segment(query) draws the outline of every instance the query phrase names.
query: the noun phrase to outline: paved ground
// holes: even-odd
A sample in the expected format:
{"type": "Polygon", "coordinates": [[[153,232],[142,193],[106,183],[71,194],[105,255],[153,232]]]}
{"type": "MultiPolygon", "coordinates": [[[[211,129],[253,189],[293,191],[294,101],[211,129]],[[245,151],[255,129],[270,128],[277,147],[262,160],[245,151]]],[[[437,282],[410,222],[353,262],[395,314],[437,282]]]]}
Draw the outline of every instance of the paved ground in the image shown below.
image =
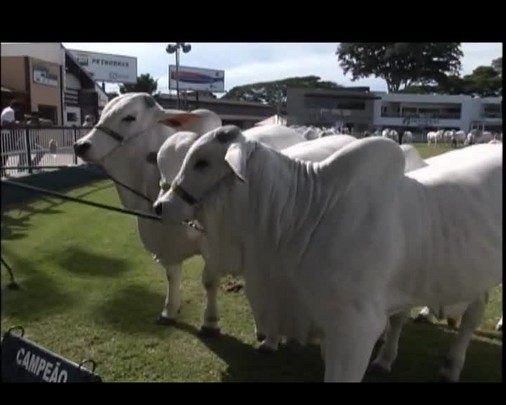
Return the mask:
{"type": "MultiPolygon", "coordinates": [[[[32,155],[32,165],[43,166],[75,165],[74,154],[71,148],[62,148],[55,154],[45,153],[38,156],[34,152],[32,155]]],[[[18,177],[28,175],[28,170],[23,170],[17,169],[17,165],[27,165],[23,158],[16,154],[10,154],[5,166],[14,168],[6,171],[7,177],[18,177]]],[[[83,164],[82,160],[78,158],[77,160],[77,164],[83,164]]],[[[6,176],[2,173],[2,179],[6,176]]],[[[55,169],[43,169],[46,170],[57,170],[55,169]]]]}

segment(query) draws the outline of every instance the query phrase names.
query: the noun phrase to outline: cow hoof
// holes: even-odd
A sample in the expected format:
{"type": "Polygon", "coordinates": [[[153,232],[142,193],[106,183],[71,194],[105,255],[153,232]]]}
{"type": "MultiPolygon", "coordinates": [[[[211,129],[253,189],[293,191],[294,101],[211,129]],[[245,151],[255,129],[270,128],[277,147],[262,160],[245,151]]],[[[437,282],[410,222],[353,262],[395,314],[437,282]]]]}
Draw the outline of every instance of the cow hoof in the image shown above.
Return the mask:
{"type": "Polygon", "coordinates": [[[368,372],[369,370],[369,374],[376,376],[385,376],[389,374],[390,372],[391,371],[377,363],[372,363],[369,367],[368,372]]]}
{"type": "Polygon", "coordinates": [[[221,335],[221,332],[219,328],[214,328],[203,326],[202,326],[199,331],[198,334],[200,337],[208,338],[213,337],[217,337],[221,335]]]}
{"type": "Polygon", "coordinates": [[[258,348],[257,350],[261,353],[266,354],[271,354],[276,352],[276,349],[275,349],[264,344],[261,344],[258,348]]]}
{"type": "Polygon", "coordinates": [[[414,324],[415,323],[423,324],[422,323],[428,324],[432,324],[432,323],[427,316],[421,315],[417,315],[413,320],[414,324]]]}
{"type": "Polygon", "coordinates": [[[452,318],[447,318],[447,322],[448,326],[452,329],[457,329],[457,324],[458,324],[457,320],[456,320],[452,318]]]}
{"type": "Polygon", "coordinates": [[[440,372],[437,382],[443,383],[447,383],[458,382],[450,378],[446,372],[440,372]]]}
{"type": "Polygon", "coordinates": [[[170,326],[174,325],[176,323],[175,319],[164,317],[166,316],[159,315],[155,323],[159,325],[170,326]]]}
{"type": "Polygon", "coordinates": [[[262,333],[257,332],[256,334],[256,338],[258,342],[261,342],[265,340],[266,339],[266,335],[262,333]]]}

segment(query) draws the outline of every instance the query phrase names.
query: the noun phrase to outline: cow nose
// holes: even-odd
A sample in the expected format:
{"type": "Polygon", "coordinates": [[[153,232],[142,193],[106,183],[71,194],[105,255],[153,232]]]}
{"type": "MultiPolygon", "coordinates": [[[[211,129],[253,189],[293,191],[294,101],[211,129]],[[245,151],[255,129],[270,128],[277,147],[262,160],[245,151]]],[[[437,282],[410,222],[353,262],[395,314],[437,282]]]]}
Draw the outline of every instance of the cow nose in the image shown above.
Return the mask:
{"type": "Polygon", "coordinates": [[[161,216],[162,214],[162,203],[158,202],[154,204],[153,207],[156,215],[161,216]]]}
{"type": "Polygon", "coordinates": [[[91,143],[87,142],[77,142],[73,144],[74,150],[74,151],[77,156],[82,156],[88,151],[91,146],[91,143]]]}

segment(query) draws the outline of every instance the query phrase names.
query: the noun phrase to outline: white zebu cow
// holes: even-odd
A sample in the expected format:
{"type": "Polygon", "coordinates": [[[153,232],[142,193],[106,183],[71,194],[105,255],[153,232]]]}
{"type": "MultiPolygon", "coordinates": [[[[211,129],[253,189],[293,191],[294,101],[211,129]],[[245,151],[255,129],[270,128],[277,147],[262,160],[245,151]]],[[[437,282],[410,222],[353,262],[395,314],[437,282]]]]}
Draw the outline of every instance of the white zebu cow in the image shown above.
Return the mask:
{"type": "MultiPolygon", "coordinates": [[[[242,271],[240,248],[236,246],[235,229],[226,227],[230,222],[226,221],[220,229],[221,231],[216,235],[210,232],[205,235],[200,234],[192,238],[198,239],[201,246],[200,250],[205,261],[205,266],[202,276],[202,280],[207,293],[207,303],[204,315],[204,329],[209,331],[218,329],[217,321],[219,317],[217,301],[218,288],[220,284],[221,277],[226,274],[241,275],[242,271]]],[[[195,142],[199,139],[200,135],[188,131],[179,132],[172,136],[160,147],[157,158],[161,179],[160,198],[170,188],[170,184],[177,174],[187,152],[195,142]]],[[[309,161],[319,161],[329,156],[337,150],[357,138],[345,135],[321,138],[301,143],[295,143],[281,152],[294,158],[309,161]]],[[[268,351],[277,351],[282,328],[270,325],[263,326],[261,313],[255,320],[257,338],[262,341],[259,350],[268,351]]],[[[273,135],[265,131],[258,131],[246,130],[243,135],[249,139],[272,146],[273,135]]],[[[283,322],[288,322],[288,316],[283,322]]],[[[198,230],[198,221],[195,226],[198,230]]]]}
{"type": "Polygon", "coordinates": [[[404,131],[402,141],[403,144],[409,144],[413,143],[413,135],[411,131],[404,131]]]}
{"type": "MultiPolygon", "coordinates": [[[[473,333],[480,323],[482,319],[484,307],[488,301],[488,292],[485,291],[477,296],[473,301],[464,302],[432,308],[424,307],[417,316],[418,321],[427,319],[431,312],[440,320],[446,318],[450,327],[456,328],[459,318],[462,318],[456,342],[450,350],[447,359],[447,364],[440,370],[442,377],[450,381],[457,381],[464,364],[466,351],[473,333]]],[[[384,338],[385,342],[372,364],[386,371],[390,371],[392,365],[397,355],[398,342],[404,321],[409,315],[409,311],[394,315],[390,321],[390,329],[384,338]]],[[[435,170],[447,168],[460,157],[452,152],[448,152],[425,160],[424,164],[435,170]]],[[[460,156],[462,160],[468,157],[474,158],[482,152],[478,149],[460,156]]],[[[498,324],[502,322],[502,317],[498,324]]]]}
{"type": "MultiPolygon", "coordinates": [[[[206,313],[204,319],[218,319],[217,290],[222,274],[241,274],[240,261],[240,253],[233,253],[233,248],[235,239],[233,230],[225,228],[222,224],[219,232],[214,236],[211,228],[202,241],[202,250],[206,265],[203,275],[203,281],[209,296],[213,298],[206,307],[206,313]]],[[[186,152],[199,137],[196,133],[180,132],[168,139],[160,149],[158,155],[158,164],[162,179],[160,197],[169,189],[169,185],[176,176],[186,152]],[[173,152],[177,151],[177,155],[173,152]]],[[[282,153],[292,158],[306,161],[319,162],[357,138],[346,135],[339,135],[315,139],[315,140],[296,144],[283,150],[282,153]]],[[[299,340],[310,341],[310,335],[301,338],[301,332],[293,332],[294,327],[285,326],[291,322],[296,323],[286,315],[282,325],[273,330],[273,326],[263,327],[261,320],[256,320],[255,324],[258,329],[256,333],[258,338],[262,343],[259,348],[263,351],[277,351],[283,331],[292,330],[292,336],[297,335],[299,340]]],[[[410,145],[400,145],[406,160],[405,171],[409,171],[426,165],[414,147],[410,145]]],[[[244,132],[245,137],[250,137],[249,130],[244,132]]],[[[206,328],[213,327],[207,323],[206,328]]],[[[299,316],[302,312],[299,308],[299,316]]]]}
{"type": "Polygon", "coordinates": [[[481,133],[477,140],[477,143],[488,143],[494,139],[494,136],[492,132],[488,131],[485,131],[481,133]]]}
{"type": "Polygon", "coordinates": [[[392,140],[398,143],[399,143],[399,138],[398,133],[396,130],[384,129],[382,132],[382,137],[384,137],[392,140]]]}
{"type": "Polygon", "coordinates": [[[427,141],[428,145],[435,144],[436,144],[437,146],[438,142],[442,142],[443,138],[443,134],[444,132],[443,130],[440,130],[436,131],[429,131],[427,134],[427,141]]]}
{"type": "Polygon", "coordinates": [[[443,139],[442,139],[444,143],[451,143],[451,142],[455,135],[455,130],[447,130],[443,132],[443,139]]]}
{"type": "Polygon", "coordinates": [[[492,133],[488,131],[481,132],[480,130],[474,129],[468,133],[465,143],[466,146],[469,145],[485,143],[489,143],[490,141],[494,139],[494,137],[492,133]]]}
{"type": "MultiPolygon", "coordinates": [[[[454,152],[452,165],[434,169],[430,166],[404,175],[404,158],[399,148],[389,140],[372,138],[354,141],[321,163],[307,163],[291,159],[258,143],[247,141],[238,128],[226,126],[203,136],[191,148],[171,189],[159,202],[164,203],[163,220],[169,223],[195,218],[193,199],[199,200],[197,213],[223,203],[227,208],[227,219],[233,222],[244,251],[246,292],[253,311],[270,306],[277,317],[276,298],[281,290],[283,296],[294,294],[306,307],[316,328],[322,332],[325,367],[325,381],[360,381],[365,372],[373,346],[385,327],[388,316],[404,309],[429,302],[433,307],[471,300],[502,281],[502,150],[493,145],[480,145],[466,155],[466,149],[454,152]],[[365,244],[370,248],[357,255],[354,248],[365,244]]],[[[484,308],[478,301],[467,312],[470,324],[484,308]]]]}
{"type": "MultiPolygon", "coordinates": [[[[214,277],[215,270],[213,264],[205,260],[205,264],[202,274],[202,282],[206,292],[206,301],[201,332],[208,335],[216,335],[219,331],[217,301],[217,294],[220,280],[214,277]]],[[[279,150],[295,144],[305,142],[304,138],[294,130],[284,126],[274,124],[251,128],[245,131],[246,136],[253,140],[263,143],[275,149],[279,150]]],[[[164,165],[172,171],[175,175],[182,163],[185,155],[190,146],[203,132],[196,132],[181,131],[168,138],[166,142],[162,145],[165,149],[164,157],[165,155],[164,165]]],[[[201,249],[200,234],[195,235],[196,230],[189,229],[187,237],[199,244],[199,253],[203,253],[204,259],[207,257],[201,249]]]]}
{"type": "Polygon", "coordinates": [[[427,166],[427,164],[421,157],[416,148],[411,145],[404,145],[399,145],[405,157],[405,163],[406,161],[404,172],[408,172],[427,166]]]}
{"type": "Polygon", "coordinates": [[[311,140],[319,138],[319,131],[311,126],[304,131],[303,135],[306,140],[311,140]]]}
{"type": "MultiPolygon", "coordinates": [[[[203,133],[220,126],[222,122],[217,115],[207,110],[198,110],[191,113],[174,110],[163,110],[150,95],[142,93],[128,93],[113,99],[106,105],[96,126],[74,145],[75,153],[86,162],[98,163],[111,177],[146,197],[141,197],[115,182],[116,189],[122,204],[125,208],[147,212],[152,210],[152,201],[156,199],[159,187],[158,182],[159,175],[156,168],[152,163],[156,158],[156,153],[165,140],[173,134],[176,127],[203,133]]],[[[180,307],[181,298],[179,288],[180,284],[181,262],[199,252],[199,244],[187,238],[187,228],[182,225],[165,226],[150,219],[137,218],[139,236],[146,250],[152,253],[154,258],[165,270],[167,278],[167,294],[163,310],[156,321],[161,324],[172,324],[180,307]]]]}
{"type": "Polygon", "coordinates": [[[460,130],[458,131],[454,131],[454,132],[450,140],[452,147],[458,147],[459,144],[463,145],[466,139],[466,135],[465,131],[460,130]]]}
{"type": "MultiPolygon", "coordinates": [[[[221,119],[214,113],[208,110],[196,110],[192,112],[173,110],[163,110],[150,95],[142,93],[129,93],[115,98],[106,105],[98,123],[89,133],[74,145],[76,154],[87,162],[100,164],[110,176],[144,196],[140,197],[117,183],[116,188],[123,206],[129,209],[149,212],[159,193],[159,172],[156,166],[156,153],[165,140],[175,133],[175,128],[202,134],[221,125],[221,119]]],[[[167,279],[167,293],[164,307],[157,321],[161,324],[172,324],[177,316],[181,301],[180,282],[182,261],[200,253],[200,244],[194,231],[180,224],[167,227],[148,219],[138,218],[137,223],[140,238],[145,248],[154,255],[154,259],[165,268],[167,279]]],[[[302,137],[284,127],[280,127],[282,140],[278,140],[283,147],[303,141],[302,137]],[[286,142],[286,136],[295,141],[286,142]]],[[[254,128],[254,132],[258,134],[278,126],[267,125],[261,129],[254,128]]],[[[202,332],[214,333],[214,330],[207,328],[205,319],[202,332]]],[[[208,301],[213,301],[213,297],[208,297],[208,301]]],[[[179,163],[184,159],[183,153],[179,163]]]]}

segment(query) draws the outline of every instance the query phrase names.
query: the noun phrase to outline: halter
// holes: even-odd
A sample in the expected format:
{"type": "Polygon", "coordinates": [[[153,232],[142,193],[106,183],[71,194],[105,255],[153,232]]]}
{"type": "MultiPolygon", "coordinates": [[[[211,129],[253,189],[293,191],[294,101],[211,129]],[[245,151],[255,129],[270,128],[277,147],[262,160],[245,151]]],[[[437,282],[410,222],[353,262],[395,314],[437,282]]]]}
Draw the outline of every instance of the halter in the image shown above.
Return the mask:
{"type": "MultiPolygon", "coordinates": [[[[125,145],[133,140],[143,133],[145,131],[141,131],[127,138],[126,138],[117,132],[105,126],[101,125],[95,125],[93,128],[102,132],[109,136],[119,143],[110,151],[102,157],[99,161],[103,164],[103,160],[114,152],[119,148],[125,145]]],[[[152,206],[155,202],[148,197],[134,189],[121,182],[108,173],[106,173],[109,178],[115,183],[123,187],[139,197],[149,202],[152,206]]]]}
{"type": "Polygon", "coordinates": [[[231,174],[226,175],[207,191],[199,198],[194,197],[193,195],[180,186],[179,182],[175,181],[170,185],[170,189],[184,201],[191,206],[195,205],[202,202],[206,198],[211,194],[217,190],[221,185],[230,179],[236,178],[234,173],[229,173],[231,174]]]}

